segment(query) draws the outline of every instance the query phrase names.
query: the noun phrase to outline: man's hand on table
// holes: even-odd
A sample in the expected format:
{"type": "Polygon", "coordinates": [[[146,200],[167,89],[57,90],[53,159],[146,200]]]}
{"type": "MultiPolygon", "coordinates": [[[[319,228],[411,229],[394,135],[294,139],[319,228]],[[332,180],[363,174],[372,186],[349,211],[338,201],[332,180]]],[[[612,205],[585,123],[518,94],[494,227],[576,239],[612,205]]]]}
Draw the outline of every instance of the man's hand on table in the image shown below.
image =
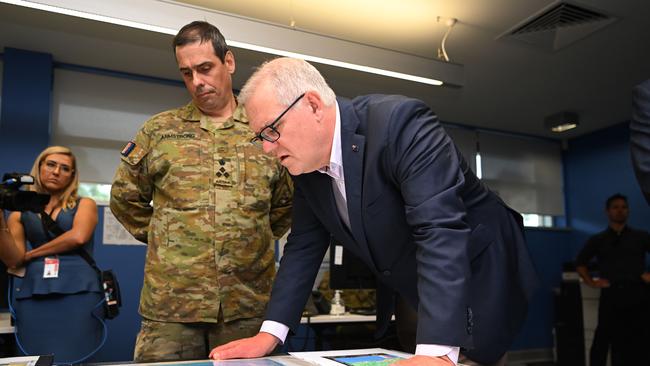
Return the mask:
{"type": "Polygon", "coordinates": [[[209,358],[217,360],[221,360],[237,358],[254,358],[266,356],[272,352],[280,341],[274,336],[268,333],[261,332],[252,337],[236,340],[214,348],[209,354],[209,358]]]}
{"type": "Polygon", "coordinates": [[[402,360],[395,363],[390,366],[455,366],[455,364],[446,356],[435,357],[419,355],[417,355],[408,359],[402,360]]]}

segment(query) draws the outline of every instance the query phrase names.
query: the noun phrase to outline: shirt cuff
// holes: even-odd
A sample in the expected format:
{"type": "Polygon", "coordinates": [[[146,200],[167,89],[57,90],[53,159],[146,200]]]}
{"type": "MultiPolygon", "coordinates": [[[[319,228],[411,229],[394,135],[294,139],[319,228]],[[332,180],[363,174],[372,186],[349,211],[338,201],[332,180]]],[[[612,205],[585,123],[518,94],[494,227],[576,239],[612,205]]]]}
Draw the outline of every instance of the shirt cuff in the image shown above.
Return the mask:
{"type": "Polygon", "coordinates": [[[442,345],[424,344],[417,344],[415,355],[421,355],[434,357],[447,356],[454,364],[458,363],[459,352],[460,348],[456,347],[442,345]]]}
{"type": "Polygon", "coordinates": [[[279,340],[281,344],[284,344],[286,338],[289,330],[289,327],[281,323],[274,321],[269,320],[265,320],[262,324],[260,332],[265,332],[270,334],[274,336],[279,340]]]}

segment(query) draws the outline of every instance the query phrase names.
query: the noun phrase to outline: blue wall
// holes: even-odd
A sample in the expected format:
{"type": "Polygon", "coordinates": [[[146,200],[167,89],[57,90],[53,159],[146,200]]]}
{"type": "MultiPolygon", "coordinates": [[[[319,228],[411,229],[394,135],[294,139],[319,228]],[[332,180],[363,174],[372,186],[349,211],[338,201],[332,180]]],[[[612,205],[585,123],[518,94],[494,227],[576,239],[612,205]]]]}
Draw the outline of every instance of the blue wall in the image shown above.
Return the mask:
{"type": "Polygon", "coordinates": [[[2,108],[0,112],[0,152],[2,173],[7,172],[29,172],[36,157],[49,143],[50,139],[51,107],[53,75],[52,62],[52,56],[47,54],[10,48],[6,48],[3,56],[2,101],[2,108]]]}

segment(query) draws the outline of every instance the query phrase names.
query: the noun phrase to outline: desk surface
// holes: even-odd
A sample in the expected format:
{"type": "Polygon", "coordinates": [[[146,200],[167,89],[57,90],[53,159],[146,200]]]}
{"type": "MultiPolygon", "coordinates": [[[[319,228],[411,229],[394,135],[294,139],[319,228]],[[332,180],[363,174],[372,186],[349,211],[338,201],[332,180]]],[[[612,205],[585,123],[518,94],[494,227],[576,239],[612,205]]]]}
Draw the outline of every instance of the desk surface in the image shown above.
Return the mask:
{"type": "MultiPolygon", "coordinates": [[[[376,315],[369,315],[351,314],[346,312],[345,314],[341,315],[335,315],[321,314],[308,317],[303,316],[301,319],[301,324],[316,324],[339,323],[351,323],[376,322],[376,315]]],[[[395,320],[394,315],[391,320],[395,320]]]]}
{"type": "Polygon", "coordinates": [[[14,328],[11,324],[11,317],[9,313],[7,312],[0,312],[0,334],[9,334],[14,333],[14,328]]]}

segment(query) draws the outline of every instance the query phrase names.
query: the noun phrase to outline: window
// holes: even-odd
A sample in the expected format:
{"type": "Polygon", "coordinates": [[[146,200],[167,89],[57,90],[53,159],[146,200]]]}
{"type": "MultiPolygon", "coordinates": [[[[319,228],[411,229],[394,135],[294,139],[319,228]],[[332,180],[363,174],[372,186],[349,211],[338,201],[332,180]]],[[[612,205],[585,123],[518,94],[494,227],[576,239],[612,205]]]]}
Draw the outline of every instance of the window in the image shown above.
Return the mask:
{"type": "Polygon", "coordinates": [[[77,167],[81,181],[107,183],[112,182],[113,176],[120,161],[120,152],[126,143],[133,138],[142,124],[152,116],[160,112],[185,105],[189,100],[186,89],[181,86],[164,85],[156,83],[60,69],[55,69],[54,74],[52,126],[52,144],[66,146],[72,149],[77,158],[77,167]]]}
{"type": "Polygon", "coordinates": [[[111,184],[89,183],[79,183],[78,195],[82,197],[86,197],[91,198],[96,201],[97,204],[108,205],[110,200],[110,196],[111,184]]]}
{"type": "Polygon", "coordinates": [[[554,223],[553,216],[549,215],[527,214],[522,214],[524,223],[524,226],[529,227],[555,227],[554,223]]]}
{"type": "Polygon", "coordinates": [[[564,217],[564,203],[562,169],[561,146],[559,142],[531,137],[476,130],[455,125],[445,125],[446,130],[473,170],[491,190],[501,197],[510,207],[523,214],[525,227],[556,227],[557,219],[564,217]]]}

